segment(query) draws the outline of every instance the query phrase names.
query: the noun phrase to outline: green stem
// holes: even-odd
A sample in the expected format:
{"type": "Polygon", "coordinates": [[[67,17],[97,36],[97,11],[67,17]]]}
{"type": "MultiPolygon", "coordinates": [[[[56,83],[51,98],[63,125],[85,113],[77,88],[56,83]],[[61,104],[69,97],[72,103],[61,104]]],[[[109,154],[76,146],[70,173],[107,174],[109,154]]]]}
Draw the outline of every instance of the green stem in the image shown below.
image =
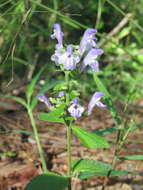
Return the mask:
{"type": "Polygon", "coordinates": [[[67,174],[69,178],[69,181],[68,190],[71,190],[71,128],[69,125],[67,128],[67,149],[68,163],[68,169],[67,174]]]}
{"type": "Polygon", "coordinates": [[[40,139],[37,128],[35,122],[32,111],[29,106],[27,109],[28,110],[28,114],[30,118],[31,124],[33,129],[34,135],[36,141],[37,147],[40,157],[42,164],[43,172],[46,173],[48,172],[45,159],[44,154],[44,153],[41,146],[40,139]]]}
{"type": "MultiPolygon", "coordinates": [[[[68,190],[71,190],[71,177],[72,171],[71,173],[72,168],[71,163],[72,158],[71,151],[71,124],[68,122],[66,123],[67,127],[67,154],[68,164],[68,168],[67,175],[69,178],[68,190]]],[[[67,86],[66,99],[66,107],[68,108],[70,102],[69,91],[70,93],[69,80],[69,71],[65,71],[65,81],[67,86]]]]}
{"type": "Polygon", "coordinates": [[[65,71],[65,80],[67,88],[66,99],[66,105],[68,108],[69,104],[69,71],[65,71]]]}

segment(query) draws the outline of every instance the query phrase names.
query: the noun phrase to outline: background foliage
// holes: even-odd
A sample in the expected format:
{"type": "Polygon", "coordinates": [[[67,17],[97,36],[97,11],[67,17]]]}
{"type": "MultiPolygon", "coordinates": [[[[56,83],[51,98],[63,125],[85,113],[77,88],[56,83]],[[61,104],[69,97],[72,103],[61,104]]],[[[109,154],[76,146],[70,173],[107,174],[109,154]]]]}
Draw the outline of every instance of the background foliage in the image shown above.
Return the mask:
{"type": "MultiPolygon", "coordinates": [[[[112,0],[90,0],[88,2],[84,0],[75,1],[77,0],[62,1],[54,0],[1,0],[0,7],[0,70],[1,92],[7,92],[28,83],[39,69],[46,64],[47,66],[43,79],[48,83],[55,80],[60,79],[56,71],[55,65],[51,62],[50,58],[54,51],[54,47],[55,43],[50,37],[54,23],[60,23],[64,32],[64,37],[65,43],[71,43],[78,44],[85,28],[96,27],[98,30],[98,44],[105,52],[100,61],[100,65],[102,70],[99,74],[107,88],[114,98],[119,98],[125,101],[141,97],[143,95],[142,84],[143,74],[142,76],[143,66],[143,50],[142,46],[143,42],[143,22],[142,18],[143,10],[143,0],[128,0],[124,1],[112,0]]],[[[80,79],[84,97],[90,93],[95,91],[96,86],[89,69],[88,75],[82,74],[80,79]],[[83,87],[83,79],[85,83],[83,87]]]]}

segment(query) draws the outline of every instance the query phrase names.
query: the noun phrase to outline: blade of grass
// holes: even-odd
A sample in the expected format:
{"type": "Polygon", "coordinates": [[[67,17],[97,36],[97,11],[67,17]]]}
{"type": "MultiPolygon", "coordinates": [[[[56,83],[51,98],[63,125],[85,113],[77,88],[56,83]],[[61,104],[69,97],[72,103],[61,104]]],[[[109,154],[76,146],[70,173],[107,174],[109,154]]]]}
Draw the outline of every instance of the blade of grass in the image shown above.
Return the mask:
{"type": "Polygon", "coordinates": [[[64,15],[58,11],[51,8],[47,6],[40,3],[33,1],[35,0],[29,0],[34,4],[35,4],[44,9],[50,12],[55,14],[60,17],[61,17],[61,19],[65,21],[66,19],[67,24],[68,24],[78,29],[79,28],[85,28],[86,30],[87,26],[84,26],[86,25],[79,23],[81,22],[76,21],[73,19],[69,18],[69,17],[64,15]]]}
{"type": "Polygon", "coordinates": [[[5,2],[1,4],[0,3],[0,8],[4,6],[10,2],[12,0],[9,0],[5,2]]]}

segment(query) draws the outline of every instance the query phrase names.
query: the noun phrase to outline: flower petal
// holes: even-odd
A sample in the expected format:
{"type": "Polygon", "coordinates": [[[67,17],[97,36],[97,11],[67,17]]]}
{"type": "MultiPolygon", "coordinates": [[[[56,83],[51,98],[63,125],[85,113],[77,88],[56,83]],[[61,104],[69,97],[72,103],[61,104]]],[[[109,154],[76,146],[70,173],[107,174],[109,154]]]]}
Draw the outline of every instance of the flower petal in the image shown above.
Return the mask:
{"type": "Polygon", "coordinates": [[[88,53],[83,60],[83,64],[82,62],[80,71],[82,72],[86,67],[86,66],[90,66],[93,71],[98,72],[99,70],[99,64],[97,60],[96,60],[99,54],[100,56],[103,52],[103,50],[101,49],[96,48],[92,48],[88,53]]]}
{"type": "Polygon", "coordinates": [[[80,106],[82,105],[76,104],[72,104],[68,109],[68,110],[70,114],[70,115],[76,119],[82,116],[82,114],[84,111],[84,107],[80,106]]]}
{"type": "Polygon", "coordinates": [[[56,49],[55,53],[56,54],[52,55],[51,60],[55,62],[56,65],[63,65],[65,70],[73,70],[75,69],[77,64],[80,60],[80,59],[79,55],[75,54],[74,49],[72,45],[68,45],[66,50],[65,52],[60,48],[56,49]]]}
{"type": "Polygon", "coordinates": [[[92,71],[99,72],[99,63],[100,62],[96,61],[92,63],[91,62],[90,66],[92,70],[92,71]]]}
{"type": "Polygon", "coordinates": [[[92,97],[96,100],[97,100],[105,95],[103,92],[95,92],[92,97]]]}
{"type": "Polygon", "coordinates": [[[91,49],[92,47],[96,47],[96,42],[94,42],[98,39],[97,38],[93,36],[96,34],[97,30],[92,28],[91,28],[89,29],[88,29],[85,31],[80,43],[79,51],[81,56],[86,52],[84,51],[87,51],[91,49]]]}
{"type": "Polygon", "coordinates": [[[77,97],[73,99],[74,104],[78,104],[78,98],[77,97]]]}
{"type": "Polygon", "coordinates": [[[50,110],[52,106],[47,97],[43,94],[38,94],[38,96],[37,96],[40,101],[46,104],[46,105],[50,110]]]}
{"type": "Polygon", "coordinates": [[[65,92],[64,91],[60,91],[58,95],[58,97],[62,97],[65,96],[65,92]]]}
{"type": "Polygon", "coordinates": [[[61,32],[61,28],[60,24],[54,24],[54,32],[51,36],[52,39],[57,39],[59,45],[62,46],[63,46],[63,35],[64,35],[62,31],[61,32]]]}
{"type": "Polygon", "coordinates": [[[99,107],[102,108],[108,107],[106,105],[99,101],[95,104],[99,107]]]}
{"type": "Polygon", "coordinates": [[[107,106],[103,104],[102,103],[100,100],[104,95],[104,93],[100,92],[95,92],[91,98],[89,103],[88,106],[88,115],[90,115],[95,105],[99,106],[97,107],[102,107],[102,108],[107,106]]]}

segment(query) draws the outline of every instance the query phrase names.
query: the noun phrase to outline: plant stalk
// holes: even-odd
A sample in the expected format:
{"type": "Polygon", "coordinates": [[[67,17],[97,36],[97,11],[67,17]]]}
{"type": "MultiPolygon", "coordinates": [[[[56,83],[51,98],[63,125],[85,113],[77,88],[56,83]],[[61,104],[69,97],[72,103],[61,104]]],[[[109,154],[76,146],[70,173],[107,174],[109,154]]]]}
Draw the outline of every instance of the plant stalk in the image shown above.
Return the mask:
{"type": "MultiPolygon", "coordinates": [[[[67,128],[67,154],[68,164],[68,168],[67,175],[69,179],[68,188],[68,190],[71,190],[71,173],[72,175],[71,170],[72,170],[71,163],[72,158],[71,153],[72,152],[71,149],[71,124],[70,122],[66,122],[67,128]]],[[[69,71],[65,71],[65,81],[67,86],[66,99],[66,108],[68,108],[70,102],[69,91],[70,93],[69,80],[69,71]]]]}
{"type": "Polygon", "coordinates": [[[40,139],[36,125],[33,115],[32,111],[28,106],[27,110],[28,108],[28,114],[30,118],[31,124],[33,129],[34,135],[36,141],[37,147],[40,157],[41,162],[42,164],[42,168],[44,173],[47,173],[48,171],[46,164],[44,153],[41,146],[40,139]]]}
{"type": "Polygon", "coordinates": [[[70,91],[69,86],[69,71],[65,71],[65,80],[67,88],[66,97],[66,106],[68,107],[70,102],[68,101],[70,101],[69,98],[69,89],[70,91]]]}
{"type": "Polygon", "coordinates": [[[70,125],[68,126],[67,127],[67,150],[68,164],[68,169],[67,174],[69,179],[68,190],[71,190],[71,129],[70,125]]]}

